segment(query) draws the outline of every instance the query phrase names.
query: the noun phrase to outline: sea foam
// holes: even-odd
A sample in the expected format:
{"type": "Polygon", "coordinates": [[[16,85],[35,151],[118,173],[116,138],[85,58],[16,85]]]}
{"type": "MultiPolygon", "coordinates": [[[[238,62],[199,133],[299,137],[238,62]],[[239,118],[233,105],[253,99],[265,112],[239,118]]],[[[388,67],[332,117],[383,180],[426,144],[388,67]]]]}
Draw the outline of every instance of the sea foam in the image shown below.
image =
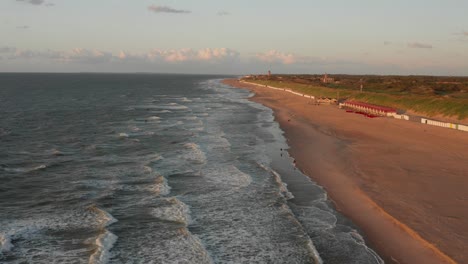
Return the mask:
{"type": "Polygon", "coordinates": [[[118,238],[117,236],[107,230],[103,230],[105,231],[97,237],[94,243],[95,243],[96,249],[94,253],[90,256],[89,263],[92,264],[103,264],[108,262],[110,258],[110,251],[113,246],[117,240],[118,238]]]}
{"type": "Polygon", "coordinates": [[[294,198],[293,194],[290,192],[289,191],[287,187],[287,184],[282,181],[280,174],[273,170],[270,170],[272,175],[274,176],[275,181],[277,184],[279,188],[281,195],[288,200],[294,198]]]}
{"type": "Polygon", "coordinates": [[[196,162],[194,163],[202,164],[206,163],[206,157],[205,153],[201,150],[200,146],[194,143],[186,143],[184,146],[185,148],[189,150],[189,152],[184,155],[184,158],[189,161],[196,162]]]}
{"type": "Polygon", "coordinates": [[[165,200],[167,204],[157,208],[153,209],[151,212],[152,215],[162,220],[175,222],[183,224],[186,226],[190,224],[191,220],[189,207],[184,203],[174,197],[165,200]]]}
{"type": "Polygon", "coordinates": [[[11,237],[7,234],[0,234],[0,253],[8,252],[13,248],[13,244],[11,242],[11,237]]]}
{"type": "Polygon", "coordinates": [[[165,178],[162,176],[158,176],[155,181],[154,186],[151,188],[153,192],[160,196],[165,196],[169,194],[171,189],[167,182],[166,178],[165,178]]]}

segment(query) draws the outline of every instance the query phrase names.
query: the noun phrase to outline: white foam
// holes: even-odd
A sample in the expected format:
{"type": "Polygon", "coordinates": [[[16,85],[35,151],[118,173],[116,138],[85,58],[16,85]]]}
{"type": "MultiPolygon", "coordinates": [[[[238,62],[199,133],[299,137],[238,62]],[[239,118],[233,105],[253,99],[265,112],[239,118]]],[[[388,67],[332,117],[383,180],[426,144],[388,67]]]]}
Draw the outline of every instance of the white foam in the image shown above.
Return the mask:
{"type": "Polygon", "coordinates": [[[119,138],[127,138],[130,136],[126,133],[119,133],[119,138]]]}
{"type": "Polygon", "coordinates": [[[204,152],[200,149],[200,146],[194,143],[187,143],[183,145],[185,146],[184,147],[191,151],[190,152],[185,154],[184,157],[187,160],[192,161],[197,163],[202,164],[206,163],[206,156],[204,152]]]}
{"type": "Polygon", "coordinates": [[[5,167],[2,169],[8,172],[10,172],[25,173],[35,171],[45,169],[47,168],[47,165],[41,164],[43,165],[40,165],[32,167],[27,167],[13,168],[5,167]]]}
{"type": "Polygon", "coordinates": [[[271,173],[274,177],[275,181],[279,187],[281,195],[288,200],[294,198],[293,194],[287,189],[287,184],[285,183],[281,180],[281,176],[275,171],[271,169],[271,173]]]}
{"type": "Polygon", "coordinates": [[[174,197],[166,199],[167,205],[153,209],[150,213],[157,218],[168,221],[176,222],[184,224],[187,226],[191,221],[190,216],[190,211],[188,206],[174,197]]]}
{"type": "Polygon", "coordinates": [[[93,205],[89,207],[88,208],[89,211],[97,214],[98,216],[98,218],[96,220],[98,224],[102,227],[105,227],[110,225],[118,221],[118,220],[114,218],[111,214],[102,209],[101,209],[94,205],[93,205]]]}
{"type": "Polygon", "coordinates": [[[148,174],[152,172],[153,170],[151,167],[147,166],[143,166],[143,170],[145,174],[148,174]]]}
{"type": "Polygon", "coordinates": [[[158,195],[161,196],[165,196],[169,194],[171,189],[167,182],[166,178],[162,177],[164,176],[159,176],[155,181],[154,186],[152,186],[152,191],[158,195]]]}
{"type": "Polygon", "coordinates": [[[184,97],[180,100],[183,102],[192,102],[192,100],[187,99],[189,98],[184,97]]]}
{"type": "Polygon", "coordinates": [[[0,253],[3,253],[11,251],[12,247],[13,249],[13,245],[11,242],[11,237],[7,234],[0,234],[0,253]]]}
{"type": "Polygon", "coordinates": [[[171,113],[171,111],[167,110],[163,110],[159,111],[154,111],[151,113],[171,113]]]}
{"type": "Polygon", "coordinates": [[[148,118],[148,120],[155,121],[162,119],[161,118],[157,116],[152,116],[148,118]]]}
{"type": "Polygon", "coordinates": [[[206,172],[205,173],[205,177],[220,187],[224,186],[230,189],[243,188],[249,186],[252,182],[251,176],[239,170],[236,166],[232,165],[227,165],[229,166],[215,168],[206,172]]]}
{"type": "Polygon", "coordinates": [[[161,105],[153,106],[152,108],[156,109],[171,110],[185,110],[189,108],[186,106],[175,103],[170,103],[166,105],[161,105]]]}
{"type": "Polygon", "coordinates": [[[94,253],[90,256],[89,263],[92,264],[103,264],[108,262],[110,258],[110,251],[113,246],[117,240],[118,238],[117,236],[110,232],[106,230],[104,230],[104,232],[97,237],[95,241],[96,249],[94,253]]]}

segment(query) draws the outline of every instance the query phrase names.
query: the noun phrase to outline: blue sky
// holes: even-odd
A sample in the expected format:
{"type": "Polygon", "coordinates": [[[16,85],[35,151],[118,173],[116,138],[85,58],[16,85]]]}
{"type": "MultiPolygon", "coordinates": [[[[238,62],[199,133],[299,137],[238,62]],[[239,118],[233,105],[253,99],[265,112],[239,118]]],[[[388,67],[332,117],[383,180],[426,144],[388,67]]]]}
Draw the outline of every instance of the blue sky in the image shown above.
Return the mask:
{"type": "Polygon", "coordinates": [[[269,69],[278,73],[335,73],[468,75],[468,0],[414,0],[410,1],[332,0],[325,1],[243,0],[230,1],[200,0],[37,0],[1,0],[0,5],[0,71],[69,72],[83,71],[92,72],[157,72],[243,74],[265,72],[269,69]]]}

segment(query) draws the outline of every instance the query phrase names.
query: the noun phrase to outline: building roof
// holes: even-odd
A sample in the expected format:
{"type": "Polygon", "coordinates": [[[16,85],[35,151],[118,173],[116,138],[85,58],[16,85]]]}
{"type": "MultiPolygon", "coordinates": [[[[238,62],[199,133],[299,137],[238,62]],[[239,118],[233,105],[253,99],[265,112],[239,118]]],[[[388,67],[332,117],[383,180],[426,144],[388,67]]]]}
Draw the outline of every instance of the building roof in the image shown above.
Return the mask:
{"type": "Polygon", "coordinates": [[[381,111],[387,113],[397,112],[395,108],[392,108],[383,106],[375,105],[363,102],[355,101],[346,101],[345,103],[349,105],[359,106],[369,108],[375,110],[381,111]]]}

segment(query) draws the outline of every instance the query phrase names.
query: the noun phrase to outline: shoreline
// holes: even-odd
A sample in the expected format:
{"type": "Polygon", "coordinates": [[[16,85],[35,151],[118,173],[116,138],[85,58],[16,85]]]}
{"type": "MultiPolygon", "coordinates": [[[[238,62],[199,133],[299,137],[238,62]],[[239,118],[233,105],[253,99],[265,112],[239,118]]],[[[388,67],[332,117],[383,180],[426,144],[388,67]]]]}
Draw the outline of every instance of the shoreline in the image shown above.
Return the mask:
{"type": "Polygon", "coordinates": [[[464,250],[468,245],[468,212],[462,212],[468,204],[468,199],[464,193],[468,186],[468,180],[463,177],[468,171],[468,157],[465,157],[463,146],[468,146],[468,138],[465,133],[436,127],[423,127],[419,124],[384,118],[368,119],[342,111],[332,106],[313,106],[304,98],[283,92],[241,83],[236,80],[223,80],[225,84],[254,91],[255,96],[250,99],[274,110],[275,118],[284,132],[290,147],[289,153],[296,159],[298,168],[320,185],[324,187],[338,210],[353,221],[362,231],[370,246],[388,263],[461,263],[468,260],[468,255],[464,250]]]}

